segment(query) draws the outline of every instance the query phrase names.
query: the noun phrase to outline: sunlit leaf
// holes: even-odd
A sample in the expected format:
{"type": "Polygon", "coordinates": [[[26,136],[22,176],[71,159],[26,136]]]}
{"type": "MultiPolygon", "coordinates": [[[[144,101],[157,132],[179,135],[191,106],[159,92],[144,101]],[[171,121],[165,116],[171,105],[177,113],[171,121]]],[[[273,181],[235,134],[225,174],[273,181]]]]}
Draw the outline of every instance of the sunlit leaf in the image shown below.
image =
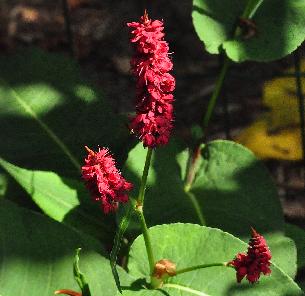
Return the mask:
{"type": "MultiPolygon", "coordinates": [[[[177,270],[199,264],[218,263],[230,261],[239,252],[245,252],[248,245],[233,236],[218,229],[211,228],[190,224],[180,224],[163,225],[150,228],[149,231],[154,248],[156,261],[167,258],[177,264],[177,270]]],[[[270,276],[262,276],[258,285],[252,285],[245,281],[240,284],[236,284],[236,277],[234,269],[221,266],[198,270],[183,274],[170,278],[166,284],[160,289],[173,296],[206,295],[275,295],[280,296],[295,295],[303,295],[301,289],[280,269],[274,265],[271,266],[272,272],[270,276]]],[[[149,278],[149,270],[143,237],[141,236],[135,240],[131,248],[130,256],[128,266],[130,274],[136,277],[149,278]]],[[[161,294],[153,294],[153,291],[147,291],[141,295],[163,295],[161,294]]]]}
{"type": "Polygon", "coordinates": [[[111,242],[114,229],[114,221],[104,215],[97,205],[92,202],[82,183],[78,181],[60,176],[52,172],[42,171],[36,171],[24,169],[11,164],[0,158],[0,166],[8,172],[24,189],[31,197],[36,204],[41,208],[44,213],[56,220],[67,224],[82,232],[90,234],[97,238],[106,242],[111,242]]]}

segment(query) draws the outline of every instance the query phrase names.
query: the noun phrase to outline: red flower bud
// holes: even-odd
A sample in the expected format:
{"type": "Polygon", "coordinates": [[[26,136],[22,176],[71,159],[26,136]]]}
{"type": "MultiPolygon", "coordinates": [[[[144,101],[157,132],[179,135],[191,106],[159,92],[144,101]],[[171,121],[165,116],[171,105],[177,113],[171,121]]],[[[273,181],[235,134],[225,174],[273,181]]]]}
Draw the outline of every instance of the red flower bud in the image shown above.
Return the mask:
{"type": "Polygon", "coordinates": [[[247,253],[238,253],[235,258],[235,259],[228,263],[228,265],[233,266],[236,271],[237,282],[240,283],[242,279],[246,276],[247,280],[251,283],[257,282],[260,278],[260,274],[269,275],[271,271],[270,267],[271,253],[263,236],[259,234],[252,228],[252,237],[249,242],[248,247],[247,253]]]}
{"type": "Polygon", "coordinates": [[[88,156],[85,160],[85,164],[82,168],[82,177],[86,184],[86,186],[90,192],[94,200],[100,202],[102,209],[106,214],[117,209],[119,201],[120,202],[124,203],[128,201],[128,196],[126,192],[132,189],[132,184],[126,181],[121,175],[118,169],[116,168],[114,160],[106,148],[101,149],[97,152],[92,151],[86,146],[88,152],[88,156]]]}

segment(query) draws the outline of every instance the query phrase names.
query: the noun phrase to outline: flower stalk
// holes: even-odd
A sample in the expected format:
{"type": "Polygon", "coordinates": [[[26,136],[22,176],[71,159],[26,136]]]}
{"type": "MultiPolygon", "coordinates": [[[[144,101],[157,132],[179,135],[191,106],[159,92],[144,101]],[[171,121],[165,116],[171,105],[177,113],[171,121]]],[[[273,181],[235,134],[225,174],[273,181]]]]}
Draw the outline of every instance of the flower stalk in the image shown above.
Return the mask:
{"type": "Polygon", "coordinates": [[[200,269],[208,268],[210,267],[221,266],[228,267],[227,262],[220,262],[222,263],[217,263],[203,264],[194,266],[181,269],[176,271],[176,275],[177,275],[188,272],[194,271],[200,269]]]}
{"type": "Polygon", "coordinates": [[[148,148],[146,158],[142,176],[141,184],[137,201],[138,206],[143,206],[144,202],[145,192],[147,180],[148,175],[151,161],[153,149],[152,148],[148,148]]]}
{"type": "Polygon", "coordinates": [[[154,273],[153,272],[155,260],[154,259],[153,251],[149,233],[145,219],[143,211],[145,192],[151,160],[153,148],[148,148],[147,152],[146,159],[143,171],[140,188],[136,206],[135,210],[139,219],[141,228],[143,235],[144,240],[148,258],[150,270],[150,274],[154,273]]]}
{"type": "MultiPolygon", "coordinates": [[[[184,188],[189,191],[193,182],[196,171],[196,163],[200,158],[195,156],[198,155],[198,149],[200,149],[200,145],[204,142],[206,136],[206,132],[217,102],[223,87],[226,76],[231,63],[227,55],[225,55],[223,64],[220,71],[214,90],[208,104],[207,110],[203,118],[202,125],[202,136],[200,140],[196,143],[195,148],[192,155],[190,155],[190,159],[189,163],[193,165],[191,165],[186,167],[186,175],[184,184],[184,188]]],[[[264,0],[249,0],[240,18],[247,19],[252,19],[264,0]]],[[[239,37],[242,32],[241,27],[237,26],[234,31],[233,36],[234,38],[239,37]]]]}
{"type": "Polygon", "coordinates": [[[141,228],[143,235],[144,240],[147,254],[149,265],[150,271],[150,275],[152,275],[154,268],[155,261],[153,252],[151,240],[149,235],[149,231],[147,227],[147,226],[143,212],[143,207],[141,206],[137,206],[136,209],[135,209],[140,222],[141,228]]]}

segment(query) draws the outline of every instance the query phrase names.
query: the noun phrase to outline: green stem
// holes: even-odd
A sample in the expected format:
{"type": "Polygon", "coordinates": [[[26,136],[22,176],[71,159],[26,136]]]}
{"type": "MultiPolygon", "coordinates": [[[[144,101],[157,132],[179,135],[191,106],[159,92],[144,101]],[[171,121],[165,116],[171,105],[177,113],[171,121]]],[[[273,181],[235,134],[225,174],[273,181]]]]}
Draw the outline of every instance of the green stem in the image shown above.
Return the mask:
{"type": "Polygon", "coordinates": [[[152,155],[152,148],[148,148],[145,164],[143,171],[142,177],[141,184],[138,197],[137,202],[139,206],[143,206],[144,202],[145,191],[146,187],[147,179],[149,171],[150,164],[152,155]]]}
{"type": "Polygon", "coordinates": [[[226,74],[228,70],[230,63],[230,61],[226,56],[225,59],[215,86],[212,96],[209,101],[206,113],[205,114],[203,121],[202,129],[203,131],[203,136],[204,138],[205,134],[207,128],[213,112],[218,98],[222,88],[226,74]]]}
{"type": "Polygon", "coordinates": [[[264,0],[249,0],[245,9],[241,17],[243,18],[252,19],[254,15],[258,9],[261,4],[262,4],[264,0]]]}
{"type": "Polygon", "coordinates": [[[13,96],[20,105],[22,106],[26,113],[28,113],[38,124],[46,133],[59,147],[66,155],[74,166],[78,169],[79,171],[81,166],[80,164],[77,160],[72,154],[68,148],[58,137],[44,122],[40,119],[29,105],[21,98],[17,92],[13,89],[5,82],[1,79],[1,82],[8,88],[9,88],[13,96]]]}
{"type": "Polygon", "coordinates": [[[152,275],[154,270],[154,266],[155,262],[153,253],[152,246],[149,234],[149,230],[148,230],[143,212],[143,210],[142,206],[138,206],[136,209],[136,212],[139,218],[141,225],[143,235],[146,249],[149,263],[150,271],[150,275],[152,275]]]}
{"type": "Polygon", "coordinates": [[[192,271],[205,268],[217,266],[223,266],[228,267],[227,262],[223,262],[221,263],[217,263],[203,264],[190,267],[182,269],[176,271],[176,275],[192,271]]]}
{"type": "MultiPolygon", "coordinates": [[[[188,165],[186,169],[185,188],[189,191],[191,187],[195,175],[196,163],[200,157],[195,157],[200,145],[204,140],[206,136],[206,131],[215,108],[218,99],[222,89],[227,72],[231,63],[228,57],[225,55],[224,61],[213,92],[208,104],[207,110],[204,116],[202,124],[202,136],[196,145],[196,147],[194,150],[194,155],[190,156],[191,160],[189,161],[190,165],[188,165]]],[[[251,19],[255,14],[260,6],[263,2],[263,0],[249,0],[241,16],[243,18],[251,19]]],[[[241,34],[241,29],[237,26],[234,31],[233,37],[236,38],[241,34]]]]}
{"type": "Polygon", "coordinates": [[[150,274],[152,275],[154,268],[154,266],[155,262],[153,253],[152,246],[149,234],[149,230],[148,230],[143,212],[143,211],[145,192],[150,165],[152,156],[152,148],[148,148],[144,167],[141,182],[137,203],[135,210],[139,218],[140,223],[144,239],[146,249],[149,263],[150,270],[150,274]]]}
{"type": "MultiPolygon", "coordinates": [[[[222,67],[214,90],[211,98],[210,99],[203,121],[202,129],[203,131],[203,138],[204,138],[209,122],[215,107],[217,101],[221,91],[224,81],[227,72],[230,64],[230,61],[227,56],[226,56],[222,67]]],[[[263,0],[249,0],[245,9],[241,17],[249,19],[253,18],[254,14],[255,14],[259,7],[263,2],[263,0]]],[[[236,27],[234,31],[234,37],[238,37],[241,32],[240,28],[236,27]]]]}

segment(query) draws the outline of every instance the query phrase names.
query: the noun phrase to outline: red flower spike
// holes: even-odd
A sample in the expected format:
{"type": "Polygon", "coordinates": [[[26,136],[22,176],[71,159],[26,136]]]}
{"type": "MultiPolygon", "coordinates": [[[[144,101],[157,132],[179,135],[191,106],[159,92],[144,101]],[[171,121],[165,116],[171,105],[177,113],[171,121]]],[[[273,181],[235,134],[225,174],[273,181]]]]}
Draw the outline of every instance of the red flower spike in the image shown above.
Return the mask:
{"type": "Polygon", "coordinates": [[[86,146],[85,147],[88,153],[84,166],[82,166],[82,177],[84,180],[87,187],[95,201],[100,202],[102,208],[105,214],[117,210],[119,202],[126,203],[128,200],[128,196],[126,192],[131,190],[133,186],[122,177],[118,169],[116,168],[114,159],[110,154],[108,149],[104,148],[96,152],[93,151],[86,146]]]}
{"type": "Polygon", "coordinates": [[[173,95],[171,94],[175,88],[175,78],[167,72],[172,71],[173,65],[168,52],[169,48],[167,42],[163,40],[164,35],[163,30],[163,22],[158,20],[150,20],[145,9],[144,15],[141,17],[139,22],[128,23],[127,26],[133,28],[130,41],[134,44],[135,53],[131,61],[131,71],[137,80],[136,87],[136,116],[131,119],[130,128],[143,142],[144,147],[154,148],[168,143],[170,134],[173,127],[173,95]]]}
{"type": "Polygon", "coordinates": [[[252,233],[252,237],[249,242],[248,247],[247,253],[238,253],[235,258],[235,259],[228,263],[228,265],[233,266],[236,271],[237,282],[240,283],[242,279],[246,276],[247,280],[251,283],[257,282],[260,278],[260,274],[269,275],[271,271],[270,267],[271,253],[263,236],[257,233],[255,229],[251,228],[252,233]]]}

